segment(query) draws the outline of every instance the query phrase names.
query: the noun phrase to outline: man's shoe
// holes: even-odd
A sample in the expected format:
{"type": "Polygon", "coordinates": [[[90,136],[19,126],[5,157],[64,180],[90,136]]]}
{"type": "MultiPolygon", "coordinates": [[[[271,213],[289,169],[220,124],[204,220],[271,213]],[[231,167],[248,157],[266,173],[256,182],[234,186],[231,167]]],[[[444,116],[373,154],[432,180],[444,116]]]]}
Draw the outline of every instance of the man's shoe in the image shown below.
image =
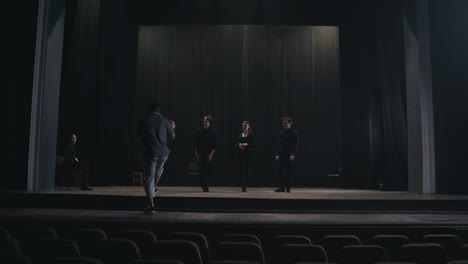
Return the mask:
{"type": "Polygon", "coordinates": [[[144,209],[144,214],[147,215],[151,215],[155,214],[155,208],[149,205],[144,209]]]}
{"type": "Polygon", "coordinates": [[[275,192],[284,192],[285,190],[286,189],[278,188],[273,191],[275,192]]]}
{"type": "Polygon", "coordinates": [[[289,189],[286,190],[287,193],[291,193],[291,190],[289,189]]]}
{"type": "Polygon", "coordinates": [[[88,191],[92,191],[93,189],[92,188],[88,186],[83,186],[85,187],[81,187],[81,190],[88,191]]]}
{"type": "Polygon", "coordinates": [[[242,188],[242,192],[247,192],[246,188],[242,188]]]}

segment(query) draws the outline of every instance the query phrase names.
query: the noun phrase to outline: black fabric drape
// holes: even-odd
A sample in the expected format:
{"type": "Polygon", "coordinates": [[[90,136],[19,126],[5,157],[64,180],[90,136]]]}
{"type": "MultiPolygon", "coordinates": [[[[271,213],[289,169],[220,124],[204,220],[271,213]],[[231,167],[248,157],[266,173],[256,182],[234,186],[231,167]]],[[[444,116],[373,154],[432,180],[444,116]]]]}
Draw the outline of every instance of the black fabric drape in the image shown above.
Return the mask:
{"type": "Polygon", "coordinates": [[[69,133],[73,131],[78,132],[78,140],[79,154],[82,160],[87,160],[90,164],[90,185],[125,185],[131,183],[130,172],[135,164],[132,153],[134,137],[136,128],[133,124],[133,113],[135,89],[137,29],[129,20],[126,3],[122,1],[84,1],[68,0],[64,48],[65,52],[64,56],[59,118],[59,147],[63,147],[69,133]]]}
{"type": "Polygon", "coordinates": [[[301,135],[300,147],[295,166],[296,176],[293,180],[293,186],[323,186],[328,174],[335,170],[341,158],[341,109],[339,55],[339,36],[337,27],[228,25],[224,26],[139,26],[137,84],[133,128],[145,113],[147,103],[153,100],[160,101],[162,112],[177,122],[176,141],[170,158],[166,166],[167,177],[163,183],[174,185],[183,185],[197,182],[187,176],[187,165],[193,157],[193,144],[195,129],[201,125],[202,114],[213,114],[218,135],[218,146],[213,185],[234,185],[239,183],[239,164],[233,144],[239,132],[243,120],[249,120],[257,137],[253,171],[250,183],[257,186],[272,186],[278,184],[274,164],[274,142],[281,127],[280,120],[282,116],[289,115],[293,118],[295,127],[301,135]]]}
{"type": "Polygon", "coordinates": [[[380,113],[379,122],[372,123],[373,133],[381,135],[371,138],[375,147],[371,151],[371,155],[376,158],[373,161],[373,174],[380,178],[383,184],[384,190],[407,190],[408,182],[408,156],[406,106],[406,90],[404,64],[404,51],[402,29],[401,10],[398,5],[392,4],[387,4],[380,14],[380,30],[377,40],[377,44],[379,75],[380,98],[375,98],[375,100],[380,101],[380,109],[373,109],[370,111],[380,113]]]}
{"type": "Polygon", "coordinates": [[[62,64],[62,74],[60,98],[59,111],[59,126],[57,148],[57,152],[61,153],[64,147],[69,141],[70,135],[72,132],[77,134],[80,160],[87,161],[94,159],[94,143],[97,122],[96,115],[96,107],[99,103],[99,99],[97,95],[98,88],[97,84],[98,68],[98,50],[100,26],[101,1],[87,0],[82,1],[68,0],[65,4],[66,12],[64,42],[64,53],[62,64]]]}
{"type": "Polygon", "coordinates": [[[369,5],[367,9],[363,9],[358,17],[351,13],[343,19],[343,23],[340,28],[342,75],[343,119],[343,179],[345,187],[354,188],[377,189],[381,180],[384,190],[407,190],[408,175],[407,170],[406,97],[404,54],[402,35],[401,14],[401,7],[399,2],[376,2],[369,5]]]}

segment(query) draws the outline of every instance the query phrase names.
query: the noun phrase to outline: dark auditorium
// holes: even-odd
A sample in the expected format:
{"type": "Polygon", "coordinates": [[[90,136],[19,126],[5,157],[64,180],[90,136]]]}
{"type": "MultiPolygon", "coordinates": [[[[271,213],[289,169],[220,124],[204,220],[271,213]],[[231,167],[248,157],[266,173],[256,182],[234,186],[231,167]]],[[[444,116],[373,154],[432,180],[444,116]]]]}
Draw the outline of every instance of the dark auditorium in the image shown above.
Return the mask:
{"type": "Polygon", "coordinates": [[[3,131],[6,142],[0,184],[0,264],[423,264],[468,264],[468,170],[464,161],[468,148],[468,0],[11,0],[3,1],[3,85],[6,119],[3,131]]]}

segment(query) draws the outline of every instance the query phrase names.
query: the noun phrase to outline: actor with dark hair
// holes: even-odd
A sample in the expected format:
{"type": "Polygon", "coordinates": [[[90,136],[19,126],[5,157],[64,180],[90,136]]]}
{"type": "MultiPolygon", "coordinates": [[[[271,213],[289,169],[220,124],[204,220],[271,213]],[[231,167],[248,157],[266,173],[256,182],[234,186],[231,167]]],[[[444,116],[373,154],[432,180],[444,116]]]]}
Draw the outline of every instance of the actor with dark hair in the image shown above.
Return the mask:
{"type": "Polygon", "coordinates": [[[247,182],[249,177],[249,173],[250,167],[254,146],[254,136],[251,129],[249,121],[243,121],[242,126],[242,131],[239,136],[237,140],[237,147],[239,154],[241,176],[242,192],[246,192],[247,182]]]}
{"type": "Polygon", "coordinates": [[[291,183],[291,179],[293,172],[293,165],[296,155],[298,147],[299,141],[299,136],[296,130],[291,128],[292,124],[292,119],[289,117],[282,117],[282,124],[283,128],[278,137],[276,156],[279,177],[280,177],[280,187],[274,190],[276,192],[290,192],[291,183]]]}
{"type": "Polygon", "coordinates": [[[159,109],[159,104],[155,102],[148,105],[148,114],[146,118],[140,126],[140,130],[137,134],[141,139],[142,143],[141,145],[143,157],[145,165],[144,178],[144,188],[148,200],[148,204],[144,211],[145,214],[155,214],[154,199],[157,192],[157,186],[164,170],[164,165],[170,153],[167,143],[168,143],[168,138],[175,139],[175,132],[174,130],[176,126],[174,121],[170,121],[160,114],[159,109]]]}
{"type": "Polygon", "coordinates": [[[76,147],[77,140],[77,136],[74,132],[70,136],[69,140],[63,151],[64,162],[63,165],[65,169],[76,171],[79,171],[81,175],[81,190],[93,190],[89,187],[88,183],[89,171],[89,167],[88,163],[82,162],[78,159],[78,153],[76,147]]]}
{"type": "Polygon", "coordinates": [[[216,131],[213,127],[213,118],[209,115],[205,115],[203,118],[203,127],[198,129],[196,133],[195,146],[195,154],[199,163],[200,179],[201,185],[203,192],[209,192],[209,182],[212,176],[212,164],[216,147],[216,131]]]}

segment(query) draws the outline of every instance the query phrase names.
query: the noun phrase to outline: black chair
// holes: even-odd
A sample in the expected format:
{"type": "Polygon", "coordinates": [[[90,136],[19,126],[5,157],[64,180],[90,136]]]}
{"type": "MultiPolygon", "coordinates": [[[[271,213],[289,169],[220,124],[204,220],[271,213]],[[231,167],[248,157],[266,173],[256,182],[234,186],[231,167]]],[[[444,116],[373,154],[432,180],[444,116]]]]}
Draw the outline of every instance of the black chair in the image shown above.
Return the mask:
{"type": "Polygon", "coordinates": [[[175,260],[166,260],[148,259],[141,259],[139,260],[135,260],[128,263],[131,264],[184,264],[183,262],[175,260]]]}
{"type": "Polygon", "coordinates": [[[67,235],[66,233],[66,237],[75,240],[79,241],[92,242],[99,240],[104,240],[108,239],[107,235],[104,231],[100,229],[90,228],[73,228],[67,235]]]}
{"type": "Polygon", "coordinates": [[[361,245],[361,241],[360,240],[357,236],[351,235],[330,235],[323,237],[319,244],[324,248],[327,253],[328,259],[328,260],[332,262],[336,260],[336,255],[337,253],[342,247],[350,245],[361,245]]]}
{"type": "Polygon", "coordinates": [[[329,264],[326,262],[295,262],[292,264],[329,264]]]}
{"type": "Polygon", "coordinates": [[[250,234],[236,234],[230,233],[232,234],[225,234],[222,236],[222,240],[218,242],[250,242],[258,244],[261,248],[262,246],[260,240],[256,235],[250,234]]]}
{"type": "Polygon", "coordinates": [[[448,258],[450,260],[454,260],[458,257],[456,255],[458,251],[462,245],[463,244],[461,239],[457,236],[452,234],[428,234],[423,237],[423,243],[436,243],[441,245],[444,246],[447,252],[448,258]]]}
{"type": "Polygon", "coordinates": [[[456,257],[457,260],[468,260],[468,244],[464,244],[457,250],[456,257]]]}
{"type": "Polygon", "coordinates": [[[52,262],[55,258],[64,257],[80,257],[80,252],[78,246],[75,242],[71,240],[61,239],[41,239],[28,243],[26,255],[29,256],[34,263],[45,263],[52,262]]]}
{"type": "Polygon", "coordinates": [[[285,244],[312,244],[310,239],[308,237],[301,235],[277,235],[279,236],[275,236],[273,239],[274,244],[278,246],[285,244]]]}
{"type": "Polygon", "coordinates": [[[155,249],[153,254],[150,258],[162,260],[176,260],[185,263],[201,264],[202,262],[200,251],[196,243],[186,240],[161,240],[156,243],[155,249]]]}
{"type": "Polygon", "coordinates": [[[263,252],[260,245],[254,242],[221,242],[217,244],[216,243],[213,260],[224,260],[247,261],[259,262],[264,264],[265,260],[263,252]]]}
{"type": "Polygon", "coordinates": [[[14,255],[22,255],[22,252],[19,244],[17,240],[11,237],[0,237],[0,255],[5,256],[9,255],[13,256],[14,255]]]}
{"type": "Polygon", "coordinates": [[[74,241],[78,244],[80,250],[81,256],[89,257],[93,245],[95,241],[104,240],[108,239],[107,235],[104,231],[100,229],[86,228],[73,228],[69,233],[65,234],[65,237],[74,241]]]}
{"type": "Polygon", "coordinates": [[[411,243],[410,239],[406,236],[402,235],[375,235],[371,240],[369,244],[374,245],[378,245],[386,249],[388,256],[389,261],[393,261],[398,259],[399,249],[400,251],[401,246],[411,243]]]}
{"type": "Polygon", "coordinates": [[[305,262],[313,262],[328,263],[328,258],[327,253],[323,247],[319,245],[305,244],[282,244],[275,255],[273,263],[284,264],[288,263],[305,262]]]}
{"type": "Polygon", "coordinates": [[[388,256],[386,251],[383,247],[376,245],[352,245],[348,246],[344,246],[338,251],[337,258],[337,262],[341,264],[353,264],[357,263],[364,264],[371,264],[377,262],[384,262],[388,261],[388,256]]]}
{"type": "Polygon", "coordinates": [[[27,257],[22,255],[11,255],[7,256],[0,256],[0,263],[9,264],[32,264],[31,260],[27,257]]]}
{"type": "Polygon", "coordinates": [[[308,244],[308,245],[312,244],[310,239],[308,237],[301,235],[278,235],[267,241],[266,245],[264,249],[266,261],[267,263],[270,262],[277,260],[278,251],[280,246],[284,244],[308,244]]]}
{"type": "Polygon", "coordinates": [[[447,254],[445,248],[439,244],[431,243],[422,243],[418,244],[407,244],[402,246],[400,250],[400,255],[399,253],[400,261],[415,262],[422,264],[438,264],[447,262],[447,254]]]}
{"type": "Polygon", "coordinates": [[[60,258],[56,258],[54,262],[50,262],[52,263],[57,264],[103,264],[100,260],[91,258],[77,257],[58,257],[60,258]]]}
{"type": "Polygon", "coordinates": [[[22,228],[18,229],[14,232],[13,236],[19,240],[21,245],[21,241],[25,239],[29,240],[30,239],[54,239],[58,238],[58,236],[55,230],[51,228],[43,227],[25,227],[27,228],[22,228]]]}
{"type": "Polygon", "coordinates": [[[372,264],[417,264],[419,263],[411,262],[377,262],[375,263],[372,264]]]}
{"type": "Polygon", "coordinates": [[[124,230],[118,233],[117,232],[116,238],[127,239],[132,241],[136,243],[140,251],[141,257],[144,258],[150,257],[155,248],[156,242],[157,244],[157,239],[153,232],[145,230],[124,230]]]}
{"type": "Polygon", "coordinates": [[[227,260],[216,260],[218,261],[213,261],[209,263],[211,264],[261,264],[260,262],[244,261],[227,260]]]}
{"type": "Polygon", "coordinates": [[[207,238],[203,234],[199,233],[191,232],[174,232],[169,234],[170,239],[173,240],[186,240],[191,241],[197,244],[198,248],[199,248],[203,263],[209,263],[211,259],[211,255],[207,238]]]}
{"type": "Polygon", "coordinates": [[[105,264],[126,264],[131,261],[142,258],[141,257],[138,247],[135,242],[125,239],[109,239],[105,240],[99,240],[95,242],[91,250],[90,254],[92,258],[95,258],[101,261],[105,264]]]}
{"type": "Polygon", "coordinates": [[[10,233],[7,228],[0,226],[0,237],[9,237],[10,235],[10,233]]]}

